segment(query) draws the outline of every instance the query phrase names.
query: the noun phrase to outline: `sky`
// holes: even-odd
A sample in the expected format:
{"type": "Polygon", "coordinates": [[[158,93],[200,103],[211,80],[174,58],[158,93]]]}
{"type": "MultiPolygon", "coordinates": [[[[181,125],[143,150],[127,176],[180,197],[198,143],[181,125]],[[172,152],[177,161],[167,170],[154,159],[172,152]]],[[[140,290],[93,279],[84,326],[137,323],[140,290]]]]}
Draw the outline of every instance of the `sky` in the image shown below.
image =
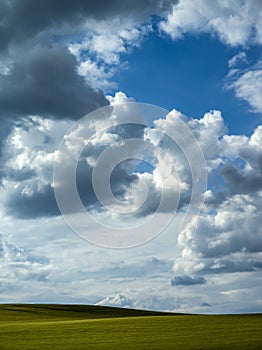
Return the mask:
{"type": "Polygon", "coordinates": [[[262,7],[261,0],[178,1],[120,0],[75,1],[2,0],[0,4],[0,174],[1,197],[0,208],[0,303],[81,303],[169,311],[197,313],[229,313],[262,312],[262,224],[262,7]]]}

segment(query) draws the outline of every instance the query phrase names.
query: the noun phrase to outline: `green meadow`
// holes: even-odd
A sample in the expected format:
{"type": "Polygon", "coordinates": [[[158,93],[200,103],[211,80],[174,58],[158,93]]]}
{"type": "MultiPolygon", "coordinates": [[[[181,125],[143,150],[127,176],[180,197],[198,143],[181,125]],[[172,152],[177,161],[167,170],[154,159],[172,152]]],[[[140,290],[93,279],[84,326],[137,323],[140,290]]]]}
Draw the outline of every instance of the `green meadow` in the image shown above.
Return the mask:
{"type": "Polygon", "coordinates": [[[262,314],[230,315],[188,315],[163,313],[95,306],[74,305],[2,304],[0,308],[0,350],[43,350],[47,349],[58,350],[101,349],[134,349],[138,350],[163,349],[252,349],[257,350],[262,349],[262,314]]]}

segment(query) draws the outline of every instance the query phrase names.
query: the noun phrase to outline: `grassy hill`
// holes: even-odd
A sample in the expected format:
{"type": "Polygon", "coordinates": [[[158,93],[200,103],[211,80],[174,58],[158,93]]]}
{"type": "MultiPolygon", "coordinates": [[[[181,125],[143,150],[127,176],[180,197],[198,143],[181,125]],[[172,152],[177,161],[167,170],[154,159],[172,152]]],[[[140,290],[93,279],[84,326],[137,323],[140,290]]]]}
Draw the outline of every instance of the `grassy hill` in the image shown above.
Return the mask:
{"type": "Polygon", "coordinates": [[[138,350],[143,349],[195,349],[262,349],[262,314],[238,315],[189,315],[164,313],[97,306],[71,305],[44,305],[6,304],[0,306],[0,350],[43,350],[50,349],[54,350],[97,349],[134,349],[138,350]]]}

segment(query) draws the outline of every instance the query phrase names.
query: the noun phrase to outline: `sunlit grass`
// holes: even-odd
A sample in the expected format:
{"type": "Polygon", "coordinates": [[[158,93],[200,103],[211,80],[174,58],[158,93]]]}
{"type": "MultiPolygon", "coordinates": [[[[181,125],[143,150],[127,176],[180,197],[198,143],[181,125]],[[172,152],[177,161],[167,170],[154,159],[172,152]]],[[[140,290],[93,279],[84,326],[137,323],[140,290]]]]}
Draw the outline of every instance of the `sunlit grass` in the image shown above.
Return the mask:
{"type": "Polygon", "coordinates": [[[0,305],[0,350],[31,350],[62,349],[66,350],[79,349],[166,349],[262,349],[262,314],[244,315],[172,315],[133,310],[102,307],[75,305],[0,305]]]}

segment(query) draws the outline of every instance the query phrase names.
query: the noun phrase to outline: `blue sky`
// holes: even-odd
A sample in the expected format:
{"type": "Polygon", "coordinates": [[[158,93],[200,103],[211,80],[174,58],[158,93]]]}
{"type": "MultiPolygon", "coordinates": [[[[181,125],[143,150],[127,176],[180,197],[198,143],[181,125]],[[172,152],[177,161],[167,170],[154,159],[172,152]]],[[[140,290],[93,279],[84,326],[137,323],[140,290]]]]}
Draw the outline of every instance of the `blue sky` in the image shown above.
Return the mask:
{"type": "MultiPolygon", "coordinates": [[[[200,118],[207,110],[218,109],[222,111],[226,123],[231,133],[246,133],[250,134],[259,123],[260,114],[251,112],[249,104],[242,100],[237,99],[234,92],[225,88],[225,81],[229,70],[228,61],[239,52],[239,47],[229,47],[223,43],[216,37],[211,37],[210,34],[187,35],[181,40],[173,40],[166,36],[159,37],[154,31],[143,42],[139,48],[134,49],[128,57],[128,69],[117,73],[115,78],[120,89],[126,91],[138,101],[155,104],[170,110],[174,107],[189,116],[195,118],[200,118]]],[[[251,62],[258,60],[260,52],[256,46],[246,49],[248,58],[251,62]]]]}
{"type": "Polygon", "coordinates": [[[140,1],[97,0],[95,4],[81,0],[71,1],[54,6],[54,1],[1,1],[0,12],[6,20],[0,23],[0,182],[1,190],[0,213],[0,303],[31,302],[82,303],[185,312],[221,313],[261,312],[262,224],[262,99],[262,7],[260,1],[238,0],[204,1],[194,2],[188,0],[140,1]]]}

